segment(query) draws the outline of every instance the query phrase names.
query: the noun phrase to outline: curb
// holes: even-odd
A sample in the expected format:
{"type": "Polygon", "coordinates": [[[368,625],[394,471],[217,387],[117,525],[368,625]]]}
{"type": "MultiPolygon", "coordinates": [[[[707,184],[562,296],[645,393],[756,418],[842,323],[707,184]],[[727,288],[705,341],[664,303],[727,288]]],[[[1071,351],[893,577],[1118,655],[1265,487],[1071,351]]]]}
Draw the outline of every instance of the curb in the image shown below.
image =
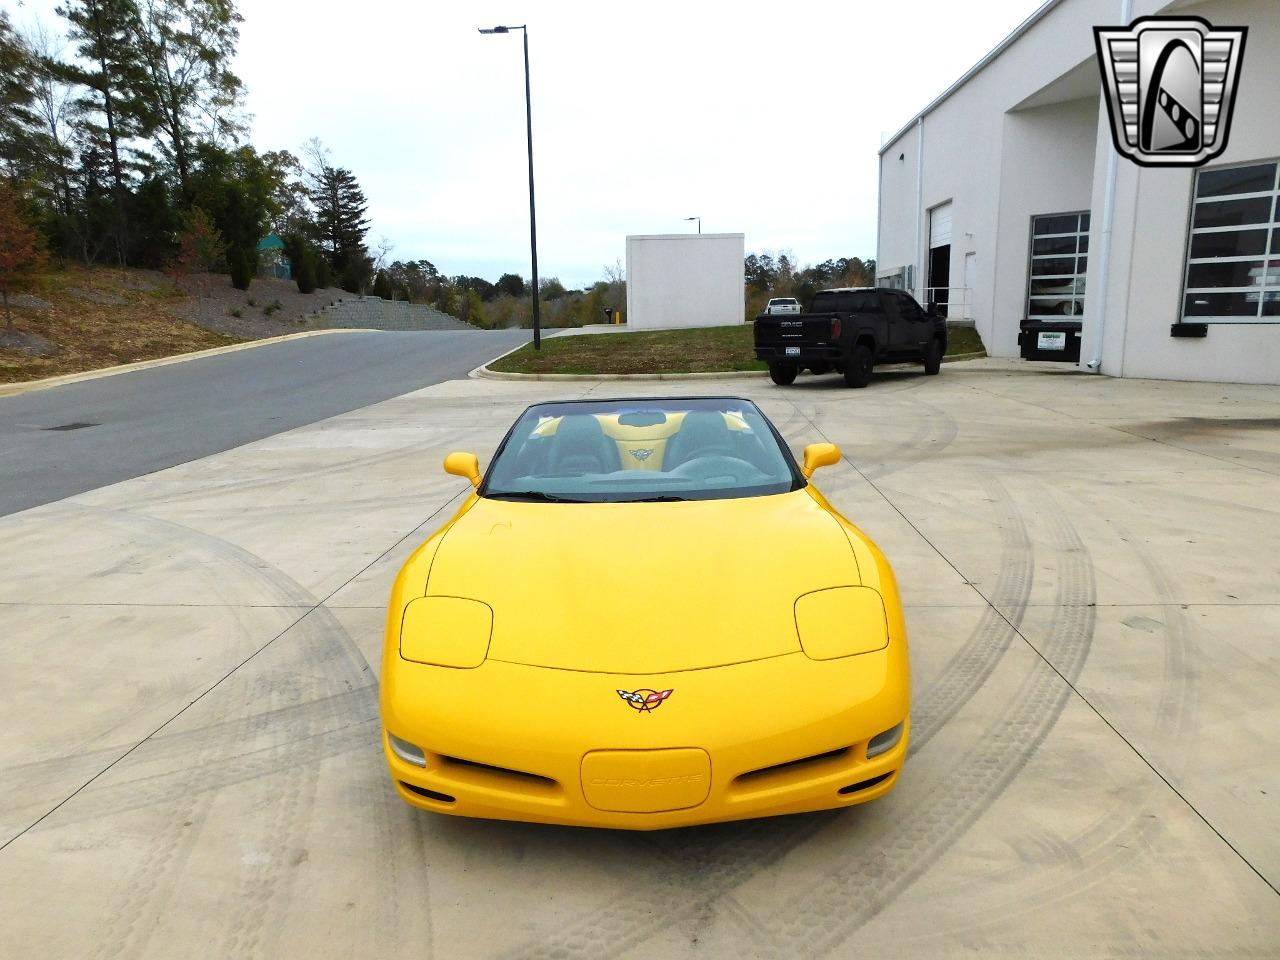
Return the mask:
{"type": "Polygon", "coordinates": [[[101,378],[156,367],[298,339],[338,333],[365,332],[369,331],[351,328],[326,328],[239,343],[166,357],[158,358],[36,380],[0,385],[0,398],[71,383],[101,378]]]}
{"type": "Polygon", "coordinates": [[[767,371],[739,371],[637,374],[534,374],[508,373],[489,370],[485,365],[472,370],[470,376],[479,379],[518,381],[545,381],[564,382],[587,381],[653,381],[698,380],[750,378],[767,376],[767,371]]]}
{"type": "MultiPolygon", "coordinates": [[[[767,371],[738,371],[640,374],[531,374],[500,372],[489,369],[488,365],[522,348],[523,344],[474,369],[468,374],[469,378],[512,381],[542,381],[565,382],[592,381],[661,381],[753,378],[767,375],[767,371]]],[[[986,351],[945,356],[942,362],[957,362],[987,357],[986,351]]]]}

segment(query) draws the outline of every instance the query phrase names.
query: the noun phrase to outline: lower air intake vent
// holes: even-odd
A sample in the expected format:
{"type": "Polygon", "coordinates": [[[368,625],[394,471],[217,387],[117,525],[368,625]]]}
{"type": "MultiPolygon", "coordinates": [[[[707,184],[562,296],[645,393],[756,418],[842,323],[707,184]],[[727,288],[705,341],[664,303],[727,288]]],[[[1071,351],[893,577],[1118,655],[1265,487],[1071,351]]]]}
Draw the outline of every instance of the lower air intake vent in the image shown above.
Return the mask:
{"type": "Polygon", "coordinates": [[[850,752],[851,748],[845,747],[823,753],[793,760],[744,773],[737,778],[738,783],[751,784],[757,780],[772,775],[797,770],[804,767],[817,765],[826,762],[845,758],[850,752]]]}
{"type": "Polygon", "coordinates": [[[452,803],[456,802],[455,797],[435,791],[420,787],[401,781],[401,785],[408,791],[417,795],[439,802],[448,803],[452,803]]]}
{"type": "Polygon", "coordinates": [[[853,784],[840,788],[838,794],[846,795],[862,791],[873,787],[889,778],[893,775],[894,771],[890,772],[853,784]]]}

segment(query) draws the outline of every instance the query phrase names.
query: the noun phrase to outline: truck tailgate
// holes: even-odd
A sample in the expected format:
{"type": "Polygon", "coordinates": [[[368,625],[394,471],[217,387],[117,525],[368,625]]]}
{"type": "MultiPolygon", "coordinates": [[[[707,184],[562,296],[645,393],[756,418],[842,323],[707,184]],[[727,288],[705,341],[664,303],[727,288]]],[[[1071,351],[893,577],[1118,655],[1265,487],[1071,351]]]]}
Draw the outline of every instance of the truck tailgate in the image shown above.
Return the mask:
{"type": "Polygon", "coordinates": [[[835,345],[832,335],[832,316],[827,314],[801,315],[796,316],[760,316],[755,322],[755,343],[757,347],[768,346],[777,347],[792,346],[813,347],[835,345]]]}

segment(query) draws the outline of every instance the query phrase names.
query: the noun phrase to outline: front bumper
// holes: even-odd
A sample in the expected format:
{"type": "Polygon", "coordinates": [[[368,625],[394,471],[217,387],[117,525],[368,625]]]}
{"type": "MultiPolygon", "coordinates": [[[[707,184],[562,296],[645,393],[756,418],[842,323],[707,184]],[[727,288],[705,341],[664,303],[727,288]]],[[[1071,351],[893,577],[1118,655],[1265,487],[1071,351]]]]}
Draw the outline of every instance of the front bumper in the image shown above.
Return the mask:
{"type": "Polygon", "coordinates": [[[893,642],[884,651],[820,663],[799,653],[731,666],[644,677],[550,670],[490,661],[471,671],[398,663],[382,686],[384,731],[424,748],[426,767],[405,761],[383,742],[393,784],[406,803],[436,812],[475,817],[645,830],[850,806],[883,796],[895,787],[909,740],[905,644],[893,642]],[[641,688],[675,691],[657,710],[633,710],[617,693],[641,688]],[[892,748],[868,760],[867,741],[902,722],[902,736],[892,748]]]}

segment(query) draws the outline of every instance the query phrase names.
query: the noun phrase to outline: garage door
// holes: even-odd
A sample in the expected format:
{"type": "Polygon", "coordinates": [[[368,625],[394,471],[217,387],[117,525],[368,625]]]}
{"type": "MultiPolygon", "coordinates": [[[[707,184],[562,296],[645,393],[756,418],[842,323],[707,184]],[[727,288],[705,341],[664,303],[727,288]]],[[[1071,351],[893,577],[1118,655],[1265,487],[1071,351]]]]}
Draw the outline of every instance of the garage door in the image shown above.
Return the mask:
{"type": "Polygon", "coordinates": [[[952,205],[950,201],[933,208],[930,212],[929,235],[929,248],[933,249],[950,244],[952,225],[952,205]]]}

